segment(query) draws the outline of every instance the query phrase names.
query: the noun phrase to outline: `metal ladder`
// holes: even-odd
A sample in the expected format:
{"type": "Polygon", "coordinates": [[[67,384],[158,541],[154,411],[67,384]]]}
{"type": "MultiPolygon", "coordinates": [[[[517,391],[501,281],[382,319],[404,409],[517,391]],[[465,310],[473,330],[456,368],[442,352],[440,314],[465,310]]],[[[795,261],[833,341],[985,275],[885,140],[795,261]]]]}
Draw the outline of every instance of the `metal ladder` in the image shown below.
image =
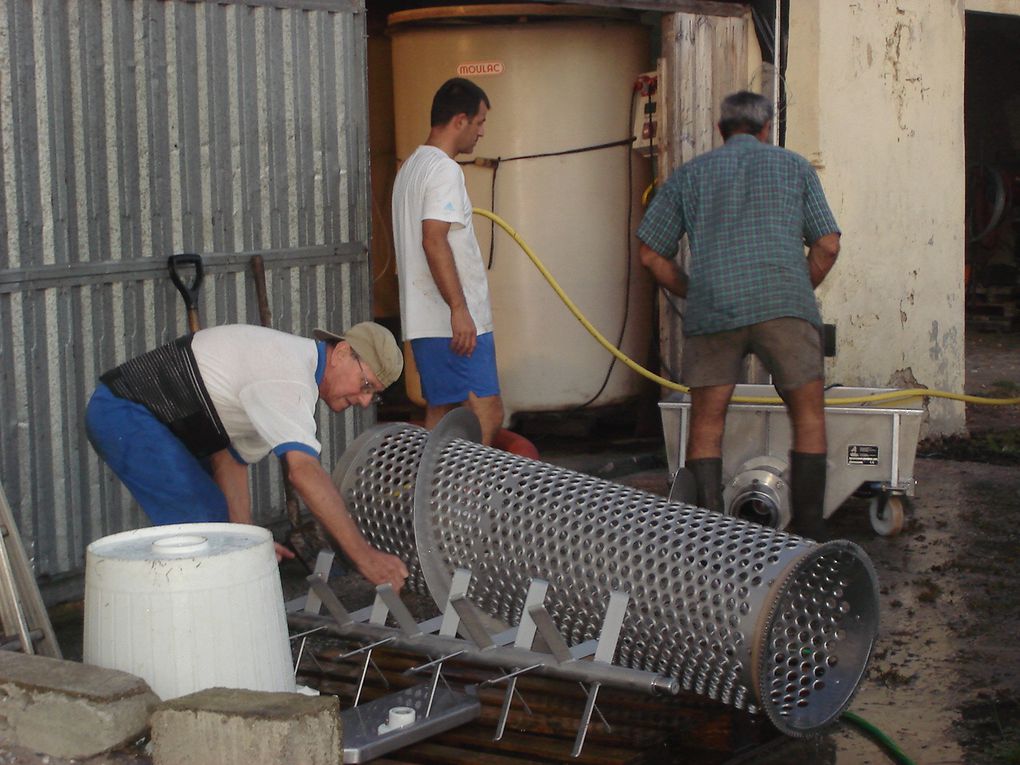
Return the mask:
{"type": "Polygon", "coordinates": [[[0,485],[0,593],[0,650],[19,650],[27,654],[38,654],[60,659],[62,655],[50,620],[24,548],[2,485],[0,485]]]}

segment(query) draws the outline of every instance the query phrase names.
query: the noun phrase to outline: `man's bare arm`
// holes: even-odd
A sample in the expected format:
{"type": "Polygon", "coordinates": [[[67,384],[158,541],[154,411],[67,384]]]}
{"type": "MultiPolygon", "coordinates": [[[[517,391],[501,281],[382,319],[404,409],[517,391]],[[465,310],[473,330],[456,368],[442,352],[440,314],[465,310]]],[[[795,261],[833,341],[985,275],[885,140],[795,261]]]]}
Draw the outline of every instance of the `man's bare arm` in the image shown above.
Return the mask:
{"type": "MultiPolygon", "coordinates": [[[[253,524],[250,492],[248,482],[248,466],[238,462],[228,450],[224,449],[209,456],[213,479],[223,493],[227,501],[228,519],[231,523],[253,524]]],[[[277,560],[294,558],[294,553],[278,543],[274,543],[277,560]]]]}
{"type": "Polygon", "coordinates": [[[452,337],[450,349],[459,355],[471,355],[477,343],[477,329],[468,309],[462,286],[457,272],[453,253],[448,240],[448,234],[452,224],[448,222],[430,219],[422,221],[423,246],[431,273],[441,296],[450,308],[452,337]]]}
{"type": "Polygon", "coordinates": [[[213,479],[226,497],[229,521],[233,523],[252,523],[251,501],[248,480],[248,473],[247,466],[238,462],[226,448],[209,456],[213,479]]]}
{"type": "Polygon", "coordinates": [[[686,298],[688,283],[688,276],[682,272],[676,259],[664,257],[641,242],[639,249],[639,255],[642,265],[648,269],[657,283],[670,292],[682,298],[686,298]]]}
{"type": "Polygon", "coordinates": [[[389,582],[398,592],[408,575],[408,569],[398,557],[380,551],[369,544],[350,515],[342,498],[329,475],[316,457],[301,451],[288,451],[285,456],[288,465],[290,478],[295,489],[330,536],[338,542],[342,550],[367,580],[376,585],[389,582]]]}
{"type": "Polygon", "coordinates": [[[831,233],[823,236],[810,246],[807,258],[810,278],[812,287],[817,287],[825,278],[835,263],[840,250],[840,233],[831,233]]]}

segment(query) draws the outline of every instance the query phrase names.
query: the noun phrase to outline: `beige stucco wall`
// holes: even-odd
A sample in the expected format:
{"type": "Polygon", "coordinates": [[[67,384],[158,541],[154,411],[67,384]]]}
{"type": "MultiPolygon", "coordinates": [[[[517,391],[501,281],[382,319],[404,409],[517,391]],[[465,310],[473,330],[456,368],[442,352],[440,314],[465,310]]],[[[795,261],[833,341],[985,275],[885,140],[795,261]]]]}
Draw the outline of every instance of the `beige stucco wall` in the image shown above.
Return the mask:
{"type": "MultiPolygon", "coordinates": [[[[787,82],[789,102],[786,145],[814,162],[843,233],[841,258],[818,292],[824,319],[837,324],[837,356],[828,362],[827,382],[866,386],[905,385],[912,379],[932,389],[963,391],[964,381],[964,4],[955,0],[855,0],[852,4],[827,0],[794,0],[791,5],[787,82]]],[[[963,405],[945,399],[931,399],[929,433],[953,433],[964,429],[963,405]]]]}

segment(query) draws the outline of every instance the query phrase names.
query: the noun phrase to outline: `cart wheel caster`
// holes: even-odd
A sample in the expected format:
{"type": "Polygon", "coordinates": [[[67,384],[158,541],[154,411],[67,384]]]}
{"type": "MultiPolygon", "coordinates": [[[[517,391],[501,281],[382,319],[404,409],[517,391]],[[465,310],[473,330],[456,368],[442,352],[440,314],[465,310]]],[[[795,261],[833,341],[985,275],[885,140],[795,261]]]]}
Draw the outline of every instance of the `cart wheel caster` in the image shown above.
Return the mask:
{"type": "Polygon", "coordinates": [[[888,496],[880,495],[873,498],[869,504],[869,514],[871,526],[875,532],[881,536],[894,536],[902,531],[905,521],[905,501],[902,496],[896,495],[888,496]]]}

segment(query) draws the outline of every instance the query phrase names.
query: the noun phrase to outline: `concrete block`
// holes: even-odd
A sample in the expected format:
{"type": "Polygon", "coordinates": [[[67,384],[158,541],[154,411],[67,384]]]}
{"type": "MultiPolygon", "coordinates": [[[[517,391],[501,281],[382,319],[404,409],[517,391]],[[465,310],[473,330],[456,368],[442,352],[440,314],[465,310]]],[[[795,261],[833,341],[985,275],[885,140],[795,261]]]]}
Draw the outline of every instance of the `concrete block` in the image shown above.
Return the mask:
{"type": "Polygon", "coordinates": [[[282,763],[300,763],[304,765],[337,765],[342,762],[342,736],[338,699],[333,696],[312,697],[300,694],[214,688],[180,697],[161,704],[151,717],[153,765],[278,765],[282,763]]]}
{"type": "Polygon", "coordinates": [[[88,757],[136,739],[146,733],[150,714],[160,701],[143,679],[124,672],[45,657],[0,650],[0,737],[21,746],[50,755],[69,758],[88,757]]]}

